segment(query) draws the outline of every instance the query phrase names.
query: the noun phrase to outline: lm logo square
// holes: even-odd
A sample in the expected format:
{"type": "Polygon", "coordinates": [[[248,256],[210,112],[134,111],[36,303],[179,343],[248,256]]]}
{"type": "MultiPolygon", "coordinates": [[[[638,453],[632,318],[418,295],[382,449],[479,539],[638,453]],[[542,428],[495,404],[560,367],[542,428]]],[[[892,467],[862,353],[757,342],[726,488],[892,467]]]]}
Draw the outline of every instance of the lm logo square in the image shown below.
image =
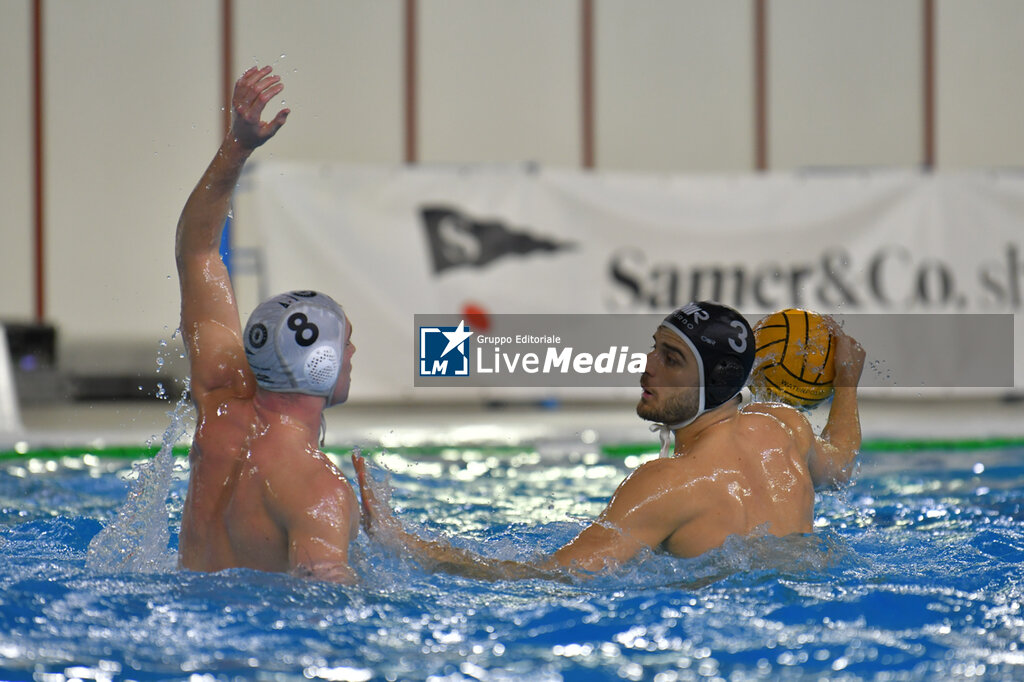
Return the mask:
{"type": "Polygon", "coordinates": [[[461,320],[457,327],[419,327],[419,375],[438,377],[462,377],[469,376],[469,338],[472,332],[461,320]]]}

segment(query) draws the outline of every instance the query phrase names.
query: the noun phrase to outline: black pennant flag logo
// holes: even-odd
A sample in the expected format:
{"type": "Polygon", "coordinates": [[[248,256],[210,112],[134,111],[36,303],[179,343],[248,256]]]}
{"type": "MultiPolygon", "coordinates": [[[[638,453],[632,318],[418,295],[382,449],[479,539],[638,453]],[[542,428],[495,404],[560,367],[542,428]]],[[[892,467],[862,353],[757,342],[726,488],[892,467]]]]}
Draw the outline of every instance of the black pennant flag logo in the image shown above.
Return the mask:
{"type": "Polygon", "coordinates": [[[425,207],[421,212],[433,262],[435,274],[451,268],[462,266],[484,267],[495,260],[508,255],[522,255],[534,252],[552,252],[574,248],[573,244],[534,236],[524,231],[515,231],[498,221],[473,220],[455,210],[445,207],[425,207]]]}

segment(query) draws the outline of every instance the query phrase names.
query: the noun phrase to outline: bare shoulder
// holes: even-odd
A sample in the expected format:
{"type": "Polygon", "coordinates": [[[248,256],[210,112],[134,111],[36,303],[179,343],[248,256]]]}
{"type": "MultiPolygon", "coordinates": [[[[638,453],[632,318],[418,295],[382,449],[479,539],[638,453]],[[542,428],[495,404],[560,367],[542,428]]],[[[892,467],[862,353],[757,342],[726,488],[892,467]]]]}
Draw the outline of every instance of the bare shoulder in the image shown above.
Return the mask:
{"type": "Polygon", "coordinates": [[[629,537],[651,547],[657,546],[684,524],[701,515],[707,506],[709,476],[704,475],[702,458],[683,456],[650,460],[637,467],[618,487],[609,503],[589,531],[588,538],[603,537],[609,528],[615,528],[614,538],[629,537]]]}
{"type": "Polygon", "coordinates": [[[263,500],[266,511],[284,533],[288,544],[288,560],[290,569],[294,574],[344,582],[354,582],[355,576],[348,564],[348,546],[358,534],[360,521],[359,505],[351,485],[329,458],[319,451],[295,448],[268,454],[276,460],[263,475],[263,500]]]}
{"type": "Polygon", "coordinates": [[[639,466],[627,477],[626,481],[641,482],[645,484],[656,484],[663,482],[670,484],[674,479],[684,478],[692,466],[692,462],[686,457],[662,457],[647,461],[639,466]]]}
{"type": "Polygon", "coordinates": [[[805,415],[798,410],[782,403],[768,402],[755,402],[741,408],[741,413],[747,415],[761,415],[771,418],[781,427],[787,430],[789,435],[796,440],[801,449],[806,449],[809,445],[814,436],[810,424],[805,415]]]}
{"type": "Polygon", "coordinates": [[[740,411],[745,414],[762,414],[774,417],[788,423],[795,419],[803,419],[803,415],[796,409],[790,406],[780,402],[752,402],[742,407],[740,411]]]}
{"type": "Polygon", "coordinates": [[[267,461],[274,461],[268,472],[280,479],[279,484],[304,490],[308,496],[318,492],[345,492],[351,490],[348,480],[328,456],[321,452],[292,447],[291,452],[268,453],[267,461]]]}
{"type": "Polygon", "coordinates": [[[667,494],[694,487],[700,465],[700,458],[675,456],[655,459],[643,463],[624,479],[614,495],[620,501],[635,501],[663,497],[667,494]]]}
{"type": "Polygon", "coordinates": [[[283,517],[293,517],[297,514],[304,515],[311,511],[350,515],[358,508],[358,501],[350,483],[338,467],[323,453],[304,450],[293,450],[288,453],[267,453],[265,478],[271,503],[283,517]]]}
{"type": "Polygon", "coordinates": [[[242,342],[238,332],[229,326],[212,319],[195,322],[190,329],[185,330],[185,341],[190,350],[191,391],[195,399],[222,390],[233,397],[250,398],[255,393],[256,384],[247,360],[242,342]]]}

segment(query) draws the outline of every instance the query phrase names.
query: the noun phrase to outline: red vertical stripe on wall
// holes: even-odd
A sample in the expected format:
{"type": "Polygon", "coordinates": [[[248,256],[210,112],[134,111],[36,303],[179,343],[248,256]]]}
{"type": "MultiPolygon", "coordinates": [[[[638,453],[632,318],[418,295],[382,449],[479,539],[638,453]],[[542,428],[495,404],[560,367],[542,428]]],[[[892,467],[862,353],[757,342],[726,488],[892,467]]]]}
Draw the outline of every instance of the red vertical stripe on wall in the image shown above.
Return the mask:
{"type": "Polygon", "coordinates": [[[581,127],[582,139],[582,167],[589,169],[593,168],[595,164],[595,123],[594,100],[594,25],[593,0],[581,0],[581,109],[582,123],[581,127]]]}
{"type": "Polygon", "coordinates": [[[233,61],[234,57],[234,48],[233,41],[234,31],[233,0],[222,0],[221,4],[222,16],[222,51],[221,55],[222,85],[222,100],[224,109],[223,125],[225,135],[230,128],[231,118],[231,100],[235,78],[233,61]]]}
{"type": "Polygon", "coordinates": [[[767,40],[767,0],[754,0],[754,99],[755,137],[754,141],[755,149],[755,170],[764,171],[768,169],[768,95],[767,72],[768,49],[767,40]]]}
{"type": "Polygon", "coordinates": [[[34,253],[34,303],[36,320],[41,323],[46,316],[45,299],[45,238],[44,133],[44,84],[43,61],[43,0],[34,0],[32,11],[32,74],[33,88],[32,99],[33,121],[33,143],[34,165],[33,171],[34,253]]]}
{"type": "Polygon", "coordinates": [[[935,9],[934,0],[923,0],[923,10],[922,15],[923,77],[923,129],[922,162],[925,168],[930,169],[935,165],[935,25],[935,9]]]}
{"type": "Polygon", "coordinates": [[[417,0],[405,0],[404,11],[404,162],[411,164],[416,163],[418,159],[417,118],[417,81],[418,77],[417,68],[417,0]]]}

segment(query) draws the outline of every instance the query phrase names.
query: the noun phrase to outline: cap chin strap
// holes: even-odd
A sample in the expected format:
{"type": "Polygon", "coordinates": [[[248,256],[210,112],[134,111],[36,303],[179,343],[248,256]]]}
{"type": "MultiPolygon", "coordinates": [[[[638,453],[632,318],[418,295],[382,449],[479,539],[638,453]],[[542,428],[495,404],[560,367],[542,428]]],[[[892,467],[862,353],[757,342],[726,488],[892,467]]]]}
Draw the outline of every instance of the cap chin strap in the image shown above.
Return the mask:
{"type": "Polygon", "coordinates": [[[663,423],[654,423],[649,427],[652,432],[658,433],[660,444],[660,452],[659,456],[662,458],[668,457],[672,455],[673,433],[669,426],[663,423]]]}
{"type": "Polygon", "coordinates": [[[696,359],[699,379],[699,395],[698,408],[692,417],[686,420],[675,424],[662,423],[652,424],[650,430],[658,433],[661,445],[660,452],[660,457],[668,457],[674,454],[674,432],[690,424],[706,411],[704,369],[702,356],[690,338],[671,325],[661,325],[676,334],[688,347],[696,359]]]}
{"type": "MultiPolygon", "coordinates": [[[[664,423],[659,423],[651,424],[650,431],[658,433],[661,445],[659,457],[668,457],[674,454],[673,442],[674,432],[692,423],[707,410],[702,410],[686,421],[671,425],[664,423]]],[[[722,405],[738,398],[742,405],[744,398],[741,391],[735,394],[725,401],[722,405]]]]}
{"type": "Polygon", "coordinates": [[[688,420],[676,424],[658,423],[651,424],[649,428],[653,432],[658,433],[660,444],[660,457],[668,457],[674,455],[674,434],[676,430],[683,428],[697,419],[704,411],[697,413],[688,420]]]}

